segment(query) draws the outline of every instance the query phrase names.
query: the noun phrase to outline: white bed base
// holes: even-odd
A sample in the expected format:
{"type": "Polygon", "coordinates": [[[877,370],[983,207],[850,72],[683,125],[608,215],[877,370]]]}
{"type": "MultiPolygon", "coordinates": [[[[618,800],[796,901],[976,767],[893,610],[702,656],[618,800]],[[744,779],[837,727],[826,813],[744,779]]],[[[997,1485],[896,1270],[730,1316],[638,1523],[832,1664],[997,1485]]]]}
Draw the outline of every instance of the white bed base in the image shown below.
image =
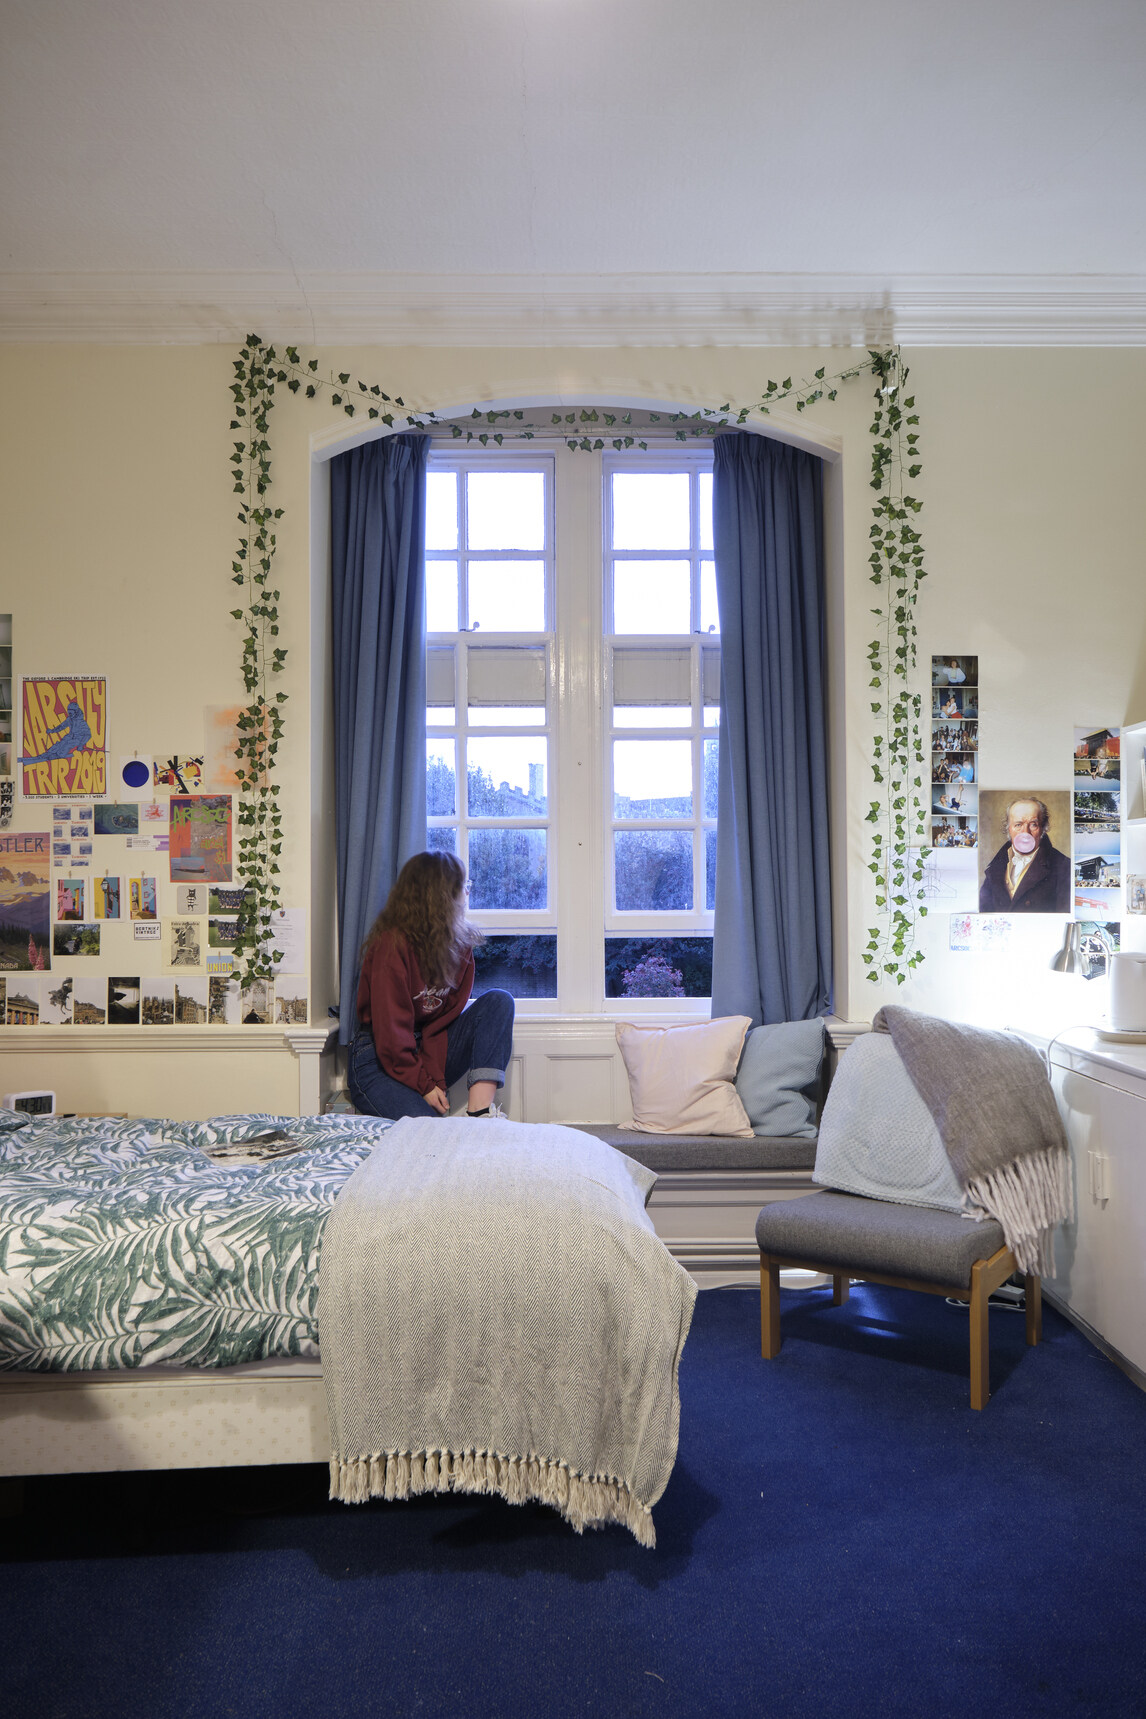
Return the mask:
{"type": "MultiPolygon", "coordinates": [[[[320,1360],[272,1360],[217,1370],[156,1367],[124,1372],[0,1374],[0,1476],[327,1462],[329,1433],[320,1360]]],[[[647,1206],[658,1235],[702,1287],[757,1283],[760,1266],[753,1229],[760,1206],[769,1200],[797,1197],[813,1190],[809,1172],[740,1172],[675,1172],[660,1176],[647,1206]]]]}

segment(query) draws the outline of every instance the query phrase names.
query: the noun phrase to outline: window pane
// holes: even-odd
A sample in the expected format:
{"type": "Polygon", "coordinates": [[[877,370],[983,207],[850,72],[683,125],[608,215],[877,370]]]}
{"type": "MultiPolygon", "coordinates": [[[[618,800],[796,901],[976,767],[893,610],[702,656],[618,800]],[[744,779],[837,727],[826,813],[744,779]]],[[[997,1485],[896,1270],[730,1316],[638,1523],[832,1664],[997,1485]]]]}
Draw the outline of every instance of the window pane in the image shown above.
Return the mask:
{"type": "Polygon", "coordinates": [[[645,938],[606,937],[605,945],[606,996],[610,997],[637,996],[659,996],[710,997],[711,991],[712,941],[710,937],[645,938]]]}
{"type": "Polygon", "coordinates": [[[546,700],[547,682],[546,666],[547,652],[545,646],[488,646],[471,642],[468,652],[468,695],[471,706],[500,706],[512,704],[543,706],[546,700]]]}
{"type": "Polygon", "coordinates": [[[719,738],[706,738],[703,744],[703,817],[710,818],[717,818],[719,738]]]}
{"type": "Polygon", "coordinates": [[[469,904],[472,910],[539,910],[547,906],[547,833],[542,829],[470,829],[468,841],[469,904]]]}
{"type": "Polygon", "coordinates": [[[478,727],[525,726],[544,726],[546,713],[543,706],[471,706],[468,710],[469,725],[478,727]]]}
{"type": "Polygon", "coordinates": [[[456,715],[454,706],[427,706],[426,717],[428,727],[453,728],[455,724],[456,715]]]}
{"type": "Polygon", "coordinates": [[[641,831],[616,832],[614,838],[616,909],[620,911],[687,911],[693,906],[692,837],[688,831],[641,831]]]}
{"type": "Polygon", "coordinates": [[[445,852],[457,854],[457,826],[429,826],[427,833],[427,851],[434,852],[445,852]]]}
{"type": "Polygon", "coordinates": [[[613,547],[617,549],[682,549],[690,546],[689,478],[687,473],[615,473],[613,477],[613,547]]]}
{"type": "Polygon", "coordinates": [[[488,937],[474,950],[476,971],[472,995],[477,996],[490,989],[502,989],[517,997],[557,997],[557,940],[555,935],[530,936],[498,935],[488,937]]]}
{"type": "Polygon", "coordinates": [[[468,744],[467,765],[468,811],[471,817],[501,816],[536,817],[545,815],[547,810],[546,784],[547,742],[544,736],[525,738],[514,737],[471,739],[468,744]]]}
{"type": "Polygon", "coordinates": [[[714,562],[706,559],[700,562],[700,627],[702,632],[707,633],[719,634],[720,628],[714,562]]]}
{"type": "Polygon", "coordinates": [[[544,474],[540,472],[492,472],[467,473],[467,539],[470,550],[539,550],[545,548],[544,474]]]}
{"type": "Polygon", "coordinates": [[[544,562],[471,561],[469,565],[469,624],[490,632],[543,632],[545,628],[544,562]]]}
{"type": "Polygon", "coordinates": [[[704,832],[705,838],[705,868],[706,880],[705,901],[706,911],[714,911],[715,897],[717,830],[709,829],[704,832]]]}
{"type": "Polygon", "coordinates": [[[698,475],[698,513],[699,545],[702,550],[710,550],[714,548],[712,515],[713,473],[703,472],[698,475]]]}
{"type": "Polygon", "coordinates": [[[664,740],[630,741],[614,741],[614,816],[618,818],[664,818],[692,816],[692,746],[690,741],[664,740]]]}
{"type": "Polygon", "coordinates": [[[705,705],[703,713],[704,727],[718,727],[720,718],[720,711],[718,705],[705,705]]]}
{"type": "Polygon", "coordinates": [[[689,727],[691,722],[691,705],[669,705],[645,706],[614,705],[613,722],[615,727],[649,728],[654,727],[689,727]]]}
{"type": "Polygon", "coordinates": [[[614,561],[613,631],[617,633],[656,634],[687,634],[691,632],[690,567],[688,561],[614,561]]]}
{"type": "Polygon", "coordinates": [[[456,812],[455,741],[434,738],[427,740],[427,785],[426,806],[427,816],[447,816],[456,812]]]}
{"type": "Polygon", "coordinates": [[[456,632],[458,628],[458,574],[456,561],[431,561],[426,562],[426,623],[428,632],[456,632]]]}
{"type": "Polygon", "coordinates": [[[425,548],[432,550],[452,550],[458,547],[457,475],[453,472],[439,472],[429,471],[426,478],[426,527],[425,548]]]}

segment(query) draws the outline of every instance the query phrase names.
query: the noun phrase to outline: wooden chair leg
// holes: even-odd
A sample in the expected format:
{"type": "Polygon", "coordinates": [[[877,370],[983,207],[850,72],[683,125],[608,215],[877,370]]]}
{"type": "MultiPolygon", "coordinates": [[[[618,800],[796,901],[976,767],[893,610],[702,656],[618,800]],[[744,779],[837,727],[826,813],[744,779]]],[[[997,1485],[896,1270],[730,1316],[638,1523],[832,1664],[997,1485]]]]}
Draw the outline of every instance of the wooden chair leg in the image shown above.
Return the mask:
{"type": "Polygon", "coordinates": [[[1040,1342],[1042,1333],[1042,1312],[1041,1279],[1038,1275],[1025,1275],[1024,1280],[1026,1315],[1026,1341],[1028,1346],[1035,1346],[1040,1342]]]}
{"type": "Polygon", "coordinates": [[[984,1409],[989,1398],[989,1289],[985,1281],[984,1261],[978,1261],[972,1266],[970,1306],[970,1394],[971,1408],[976,1411],[984,1409]]]}
{"type": "Polygon", "coordinates": [[[850,1276],[845,1273],[833,1273],[833,1305],[840,1306],[848,1302],[850,1291],[850,1276]]]}
{"type": "Polygon", "coordinates": [[[762,1253],[760,1268],[761,1296],[761,1352],[763,1357],[770,1359],[777,1356],[781,1348],[779,1263],[762,1253]]]}

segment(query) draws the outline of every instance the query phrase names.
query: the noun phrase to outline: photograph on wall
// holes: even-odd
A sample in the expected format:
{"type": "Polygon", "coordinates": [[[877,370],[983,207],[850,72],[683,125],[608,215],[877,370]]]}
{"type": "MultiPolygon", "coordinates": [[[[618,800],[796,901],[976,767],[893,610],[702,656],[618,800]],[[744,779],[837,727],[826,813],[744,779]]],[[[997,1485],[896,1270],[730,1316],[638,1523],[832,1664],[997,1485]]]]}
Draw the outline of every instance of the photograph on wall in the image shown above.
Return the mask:
{"type": "Polygon", "coordinates": [[[40,1025],[63,1025],[72,1023],[72,997],[74,982],[70,976],[57,981],[48,975],[42,975],[39,980],[40,994],[40,1025]]]}
{"type": "Polygon", "coordinates": [[[1108,972],[1109,956],[1120,951],[1120,924],[1117,920],[1083,919],[1079,924],[1081,969],[1082,977],[1092,979],[1105,976],[1108,972]]]}
{"type": "Polygon", "coordinates": [[[979,788],[980,835],[979,852],[980,879],[979,908],[982,913],[1070,913],[1072,900],[1071,843],[1071,792],[1020,787],[1012,789],[979,788]]]}
{"type": "Polygon", "coordinates": [[[1121,773],[1119,728],[1101,728],[1075,727],[1074,772],[1077,787],[1091,780],[1098,786],[1118,788],[1121,773]]]}
{"type": "Polygon", "coordinates": [[[932,784],[932,811],[950,816],[965,817],[976,817],[978,809],[977,787],[961,783],[937,783],[932,784]]]}
{"type": "Polygon", "coordinates": [[[152,788],[160,790],[168,790],[186,795],[199,792],[203,782],[203,756],[172,755],[167,757],[157,756],[153,761],[152,788]]]}
{"type": "Polygon", "coordinates": [[[7,985],[6,1012],[6,1025],[11,1026],[39,1026],[40,1017],[39,975],[30,974],[22,979],[10,978],[7,985]]]}
{"type": "MultiPolygon", "coordinates": [[[[0,830],[4,830],[10,827],[14,806],[14,799],[15,783],[11,780],[2,780],[0,784],[0,830]]],[[[11,748],[0,748],[0,754],[7,753],[9,757],[9,769],[11,748]]]]}
{"type": "Polygon", "coordinates": [[[7,979],[5,975],[0,974],[0,1024],[4,1023],[5,1016],[7,979]]]}
{"type": "Polygon", "coordinates": [[[931,847],[945,852],[956,849],[976,849],[978,844],[978,820],[974,817],[951,815],[933,812],[931,818],[931,847]]]}
{"type": "Polygon", "coordinates": [[[1146,914],[1146,874],[1128,874],[1126,881],[1126,911],[1131,914],[1138,915],[1146,914]]]}
{"type": "Polygon", "coordinates": [[[231,795],[177,796],[173,795],[170,802],[170,876],[172,882],[230,882],[232,875],[231,825],[231,795]]]}
{"type": "Polygon", "coordinates": [[[146,1026],[169,1026],[175,1023],[175,980],[167,978],[145,976],[140,985],[140,1024],[146,1026]]]}
{"type": "Polygon", "coordinates": [[[107,1025],[140,1025],[140,980],[138,976],[130,977],[109,977],[107,981],[107,1025]]]}
{"type": "Polygon", "coordinates": [[[74,1025],[92,1026],[105,1024],[107,1008],[107,980],[102,977],[75,977],[72,998],[72,1020],[74,1025]]]}
{"type": "Polygon", "coordinates": [[[245,886],[227,889],[210,887],[208,894],[208,912],[212,914],[236,915],[241,912],[247,891],[245,886]]]}
{"type": "Polygon", "coordinates": [[[85,920],[85,880],[81,878],[68,877],[56,879],[56,920],[66,922],[79,922],[85,920]]]}
{"type": "Polygon", "coordinates": [[[167,950],[167,964],[170,969],[198,969],[202,963],[202,936],[200,923],[195,920],[172,919],[168,921],[167,950]]]}
{"type": "Polygon", "coordinates": [[[52,856],[53,864],[58,867],[67,867],[72,857],[72,846],[69,840],[53,840],[52,849],[52,856]]]}
{"type": "Polygon", "coordinates": [[[77,841],[90,839],[92,834],[92,826],[88,822],[72,820],[69,825],[67,833],[70,840],[77,841]]]}
{"type": "Polygon", "coordinates": [[[963,686],[978,687],[978,656],[956,655],[933,655],[931,659],[932,683],[934,687],[963,686]]]}
{"type": "Polygon", "coordinates": [[[238,1025],[240,1021],[241,998],[239,981],[228,974],[211,974],[208,978],[208,1024],[221,1026],[238,1025]]]}
{"type": "Polygon", "coordinates": [[[212,949],[230,949],[234,947],[239,935],[239,922],[237,918],[211,916],[208,920],[208,947],[212,949]]]}
{"type": "Polygon", "coordinates": [[[1120,828],[1120,794],[1117,790],[1082,789],[1076,788],[1074,794],[1074,820],[1076,829],[1081,830],[1087,828],[1114,831],[1120,828]]]}
{"type": "Polygon", "coordinates": [[[977,740],[978,698],[978,656],[947,653],[931,657],[932,701],[931,782],[931,846],[940,850],[975,849],[979,846],[977,740]]]}
{"type": "Polygon", "coordinates": [[[130,919],[138,921],[154,921],[158,918],[156,882],[153,877],[142,876],[130,878],[128,882],[130,919]]]}
{"type": "Polygon", "coordinates": [[[1074,892],[1073,905],[1075,918],[1103,923],[1116,921],[1121,911],[1122,866],[1119,834],[1076,822],[1074,836],[1074,892]]]}
{"type": "Polygon", "coordinates": [[[276,1025],[306,1025],[308,1021],[308,990],[306,977],[276,973],[274,983],[274,1020],[276,1025]]]}
{"type": "Polygon", "coordinates": [[[97,920],[117,920],[121,918],[122,883],[120,876],[108,876],[92,878],[94,913],[97,920]]]}
{"type": "Polygon", "coordinates": [[[253,1024],[268,1025],[273,1023],[274,988],[273,981],[266,979],[255,979],[242,986],[240,1011],[242,1024],[253,1024]]]}
{"type": "Polygon", "coordinates": [[[137,802],[105,802],[94,805],[94,834],[98,836],[125,836],[139,834],[139,807],[137,802]]]}
{"type": "Polygon", "coordinates": [[[933,691],[932,712],[932,721],[969,721],[978,719],[978,688],[966,687],[952,687],[942,688],[934,687],[933,691]]]}
{"type": "Polygon", "coordinates": [[[180,915],[205,915],[208,911],[208,891],[206,885],[191,884],[177,886],[177,910],[180,915]]]}
{"type": "Polygon", "coordinates": [[[102,677],[24,677],[22,683],[22,709],[20,766],[22,791],[25,798],[89,798],[105,795],[107,788],[106,725],[106,680],[102,677]]]}
{"type": "Polygon", "coordinates": [[[175,1025],[206,1025],[208,1013],[208,980],[206,976],[196,977],[181,975],[174,980],[174,1005],[175,1025]]]}
{"type": "Polygon", "coordinates": [[[52,897],[50,871],[50,839],[46,831],[41,833],[0,833],[0,970],[38,970],[47,966],[50,960],[50,946],[52,897]]]}
{"type": "Polygon", "coordinates": [[[58,957],[98,957],[100,953],[100,927],[98,923],[57,923],[53,930],[53,954],[58,957]]]}

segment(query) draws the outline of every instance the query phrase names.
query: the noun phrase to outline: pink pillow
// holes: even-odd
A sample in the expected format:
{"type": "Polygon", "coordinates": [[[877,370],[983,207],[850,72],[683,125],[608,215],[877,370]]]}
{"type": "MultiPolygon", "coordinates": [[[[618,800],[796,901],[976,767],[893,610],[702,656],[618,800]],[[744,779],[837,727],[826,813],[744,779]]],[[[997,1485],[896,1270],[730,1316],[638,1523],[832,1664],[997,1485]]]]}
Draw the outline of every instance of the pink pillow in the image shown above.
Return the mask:
{"type": "Polygon", "coordinates": [[[632,1128],[645,1132],[752,1137],[752,1125],[733,1084],[751,1018],[734,1015],[692,1025],[662,1027],[617,1023],[616,1037],[628,1073],[633,1111],[632,1128]]]}

